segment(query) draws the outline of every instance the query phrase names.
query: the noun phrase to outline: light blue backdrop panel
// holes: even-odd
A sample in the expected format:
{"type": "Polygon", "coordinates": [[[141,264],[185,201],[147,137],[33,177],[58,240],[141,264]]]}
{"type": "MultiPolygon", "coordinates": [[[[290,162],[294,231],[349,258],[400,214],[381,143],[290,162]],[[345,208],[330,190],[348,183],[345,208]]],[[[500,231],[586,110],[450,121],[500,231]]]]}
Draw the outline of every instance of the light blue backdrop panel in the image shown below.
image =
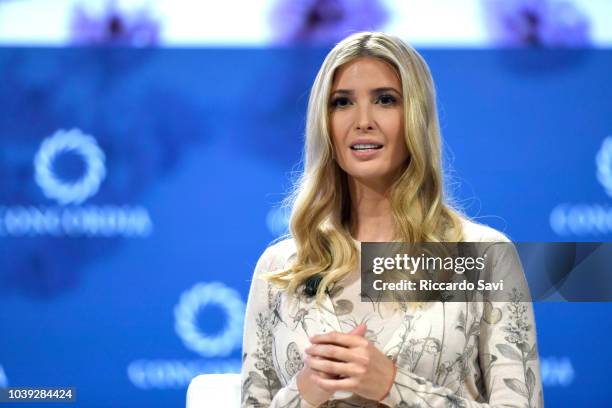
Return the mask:
{"type": "MultiPolygon", "coordinates": [[[[138,406],[159,407],[181,406],[189,379],[198,372],[239,371],[242,317],[252,271],[259,254],[283,229],[283,213],[277,209],[299,165],[308,91],[327,50],[245,50],[24,49],[0,48],[0,176],[0,386],[77,386],[77,406],[96,407],[138,406]]],[[[455,194],[468,213],[522,241],[609,240],[612,223],[606,224],[611,201],[605,187],[612,183],[612,151],[603,142],[612,132],[612,54],[608,51],[524,51],[422,50],[436,80],[442,126],[455,194]]],[[[609,399],[605,385],[612,360],[607,343],[612,331],[610,304],[536,304],[538,332],[547,406],[604,405],[609,399]]]]}

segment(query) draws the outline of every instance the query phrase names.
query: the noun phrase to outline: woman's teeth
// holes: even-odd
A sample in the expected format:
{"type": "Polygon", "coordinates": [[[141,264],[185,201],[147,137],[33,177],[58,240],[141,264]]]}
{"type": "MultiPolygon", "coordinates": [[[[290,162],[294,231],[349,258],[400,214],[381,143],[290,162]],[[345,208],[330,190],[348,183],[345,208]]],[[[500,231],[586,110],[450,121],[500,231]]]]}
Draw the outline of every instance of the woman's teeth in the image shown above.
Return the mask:
{"type": "Polygon", "coordinates": [[[351,146],[351,149],[356,150],[361,150],[378,149],[382,148],[382,145],[372,144],[356,144],[351,146]]]}

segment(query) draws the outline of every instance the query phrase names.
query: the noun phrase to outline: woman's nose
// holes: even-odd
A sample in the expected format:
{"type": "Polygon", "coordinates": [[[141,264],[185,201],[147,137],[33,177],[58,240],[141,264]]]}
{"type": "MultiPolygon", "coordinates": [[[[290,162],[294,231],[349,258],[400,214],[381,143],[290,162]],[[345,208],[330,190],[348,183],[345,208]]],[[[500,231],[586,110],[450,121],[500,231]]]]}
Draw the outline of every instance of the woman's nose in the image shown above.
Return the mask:
{"type": "Polygon", "coordinates": [[[364,131],[369,130],[374,130],[374,123],[371,110],[369,106],[363,106],[358,109],[358,116],[356,119],[356,130],[364,131]]]}

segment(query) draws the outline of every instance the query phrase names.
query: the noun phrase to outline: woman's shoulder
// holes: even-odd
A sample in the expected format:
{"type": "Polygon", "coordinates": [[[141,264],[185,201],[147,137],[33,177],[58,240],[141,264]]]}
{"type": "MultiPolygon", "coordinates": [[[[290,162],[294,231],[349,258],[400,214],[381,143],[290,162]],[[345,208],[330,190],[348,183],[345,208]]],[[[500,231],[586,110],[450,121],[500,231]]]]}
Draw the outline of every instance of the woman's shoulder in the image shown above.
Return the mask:
{"type": "Polygon", "coordinates": [[[470,219],[462,217],[462,224],[464,239],[465,242],[511,242],[508,236],[501,232],[493,228],[483,224],[478,223],[470,219]]]}
{"type": "Polygon", "coordinates": [[[289,257],[296,252],[295,242],[292,237],[288,237],[280,240],[273,241],[266,249],[266,251],[270,252],[273,256],[282,258],[289,257]]]}
{"type": "Polygon", "coordinates": [[[272,243],[268,246],[260,257],[258,264],[265,265],[265,269],[269,271],[284,268],[288,261],[296,252],[296,248],[294,240],[291,238],[286,238],[272,243]]]}

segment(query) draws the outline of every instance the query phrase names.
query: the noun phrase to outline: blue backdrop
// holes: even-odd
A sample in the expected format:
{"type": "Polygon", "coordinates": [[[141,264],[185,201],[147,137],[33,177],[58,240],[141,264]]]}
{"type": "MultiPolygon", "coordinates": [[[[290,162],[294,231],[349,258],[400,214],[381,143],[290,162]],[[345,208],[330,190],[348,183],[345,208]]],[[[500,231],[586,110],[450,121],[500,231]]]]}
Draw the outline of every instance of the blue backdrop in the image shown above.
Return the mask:
{"type": "MultiPolygon", "coordinates": [[[[286,215],[278,206],[298,169],[309,88],[327,49],[226,50],[220,49],[29,49],[0,48],[0,295],[0,386],[76,386],[79,407],[145,406],[156,407],[182,406],[188,381],[199,372],[239,371],[243,312],[253,267],[262,250],[286,227],[286,215]]],[[[607,50],[421,50],[436,79],[447,163],[453,191],[467,213],[521,241],[608,240],[612,235],[612,123],[612,54],[607,50]]],[[[612,357],[607,346],[612,330],[610,303],[537,303],[536,317],[547,406],[604,405],[609,401],[606,385],[612,357]]]]}

